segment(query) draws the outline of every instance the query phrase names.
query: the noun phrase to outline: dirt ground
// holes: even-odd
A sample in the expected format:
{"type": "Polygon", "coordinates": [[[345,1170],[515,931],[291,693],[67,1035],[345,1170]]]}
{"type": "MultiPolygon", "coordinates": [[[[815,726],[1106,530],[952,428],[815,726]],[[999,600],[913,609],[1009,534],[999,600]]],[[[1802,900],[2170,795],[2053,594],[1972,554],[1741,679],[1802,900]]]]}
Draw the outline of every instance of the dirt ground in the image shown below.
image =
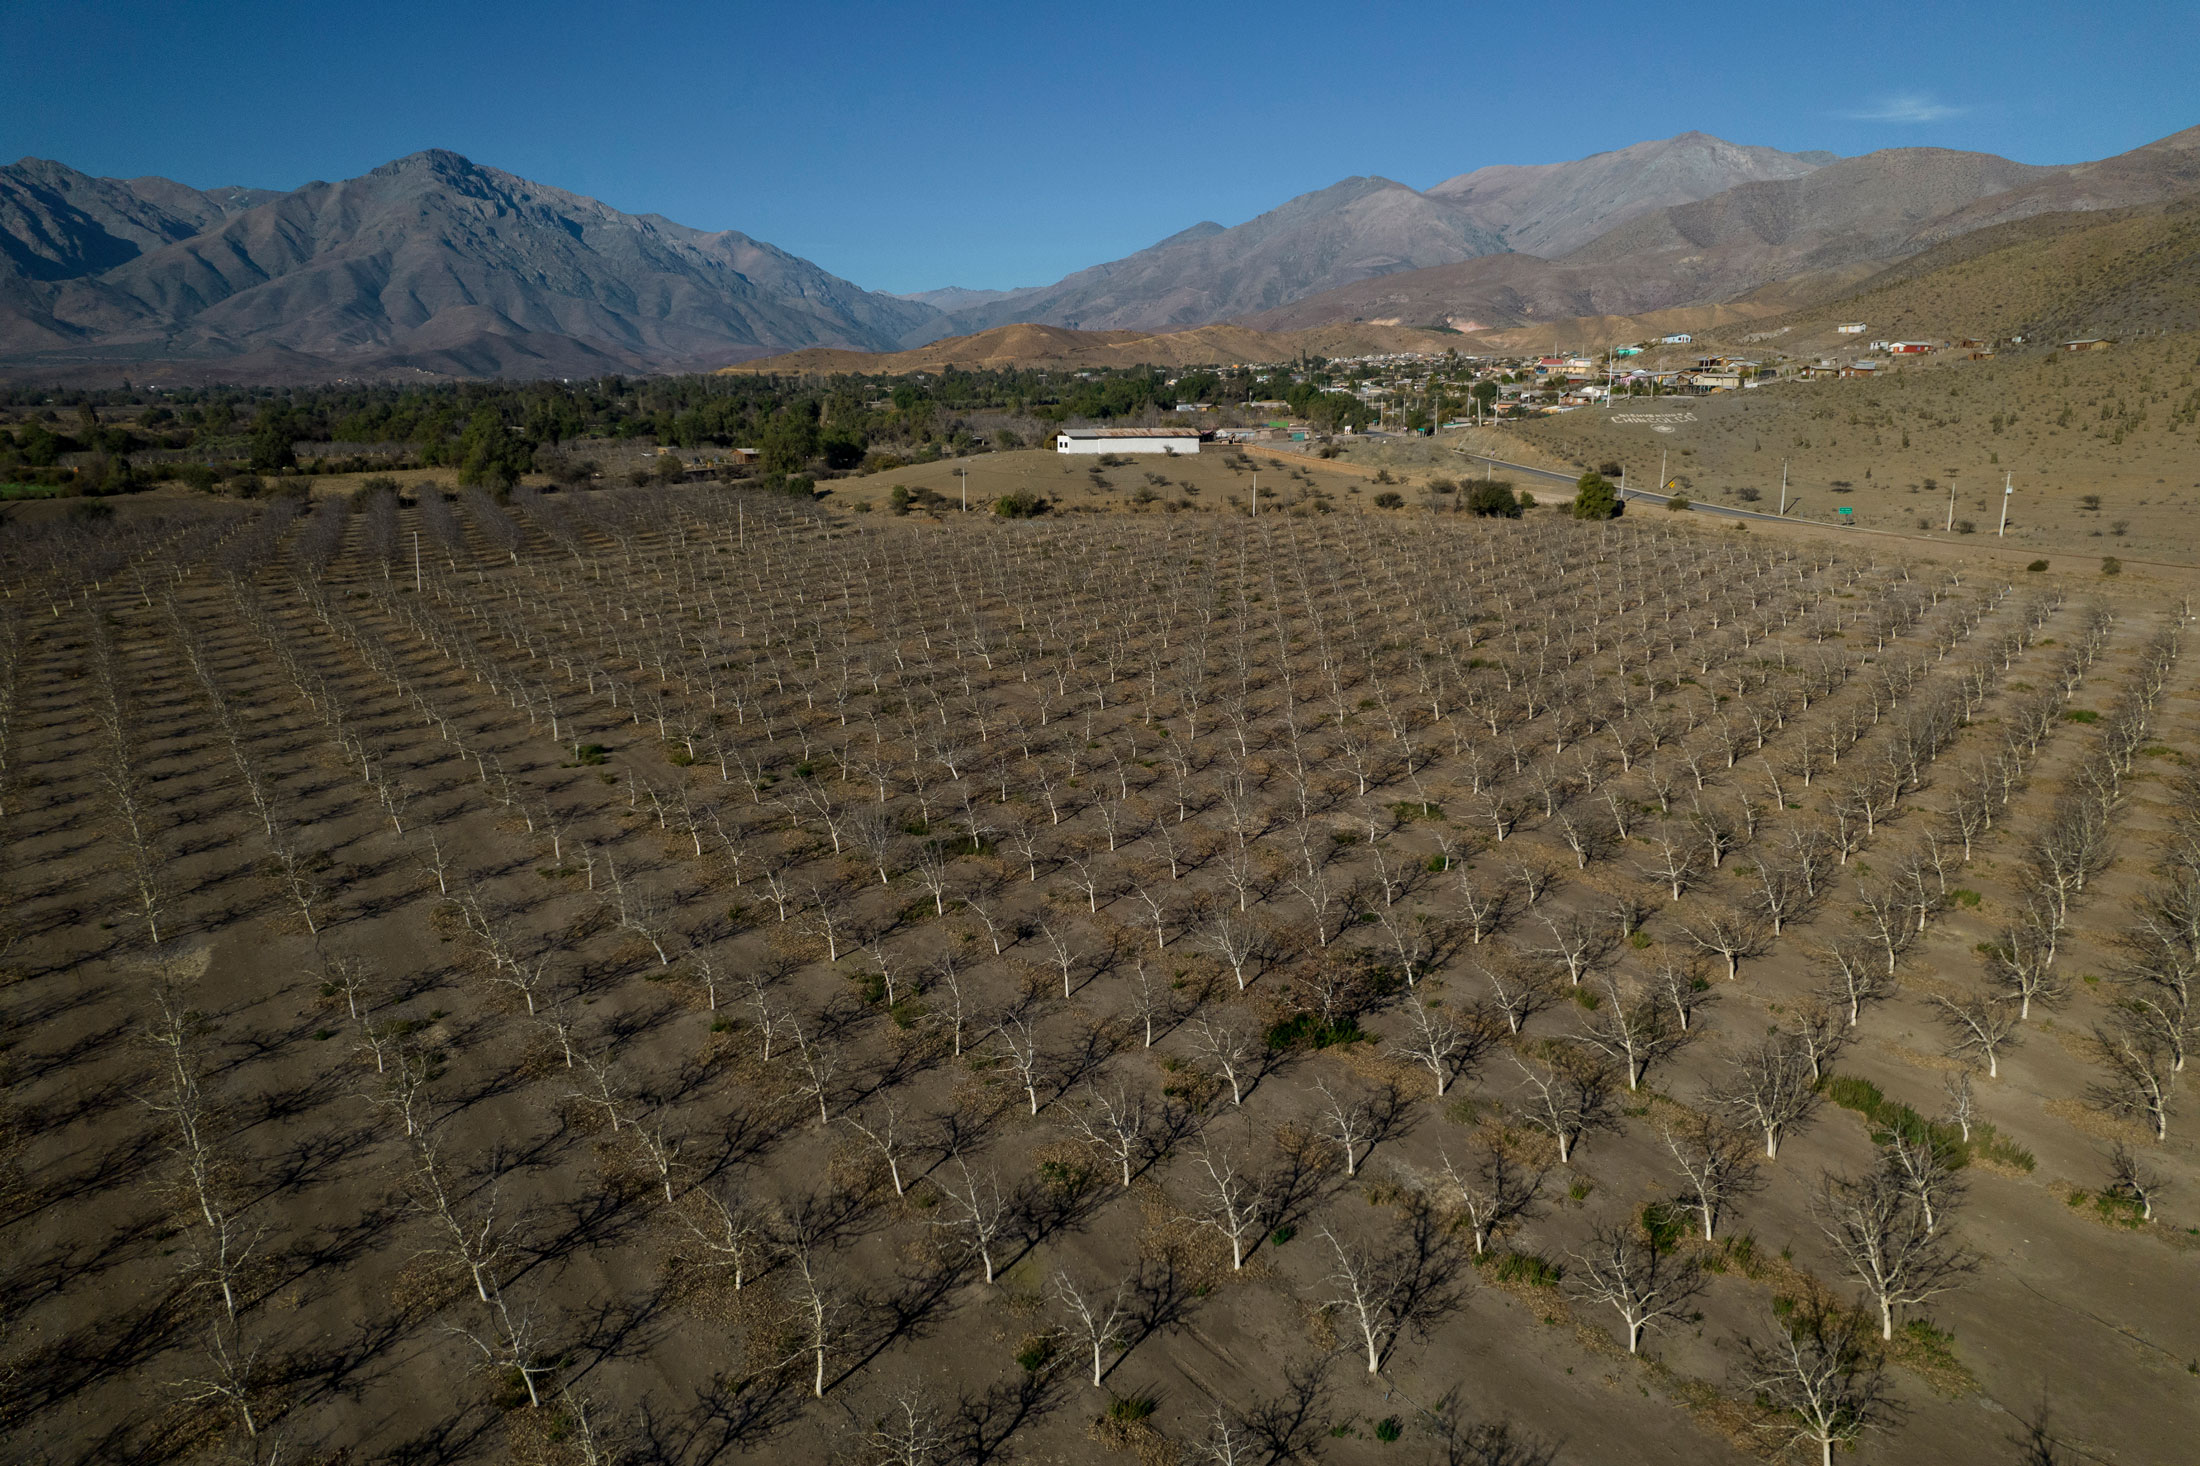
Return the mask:
{"type": "MultiPolygon", "coordinates": [[[[1882,1164],[1871,1125],[1822,1098],[1705,1242],[1674,1240],[1705,1290],[1630,1356],[1577,1254],[1677,1194],[1663,1127],[1714,1112],[1739,1054],[1804,1013],[1863,892],[1946,820],[1960,783],[2106,607],[2112,618],[2067,711],[2107,718],[2195,587],[2185,572],[2137,567],[2113,581],[1824,530],[1393,513],[1221,516],[1252,475],[1217,454],[1111,469],[1025,452],[836,482],[816,507],[715,487],[285,508],[141,495],[103,524],[25,516],[3,538],[6,1142],[0,1420],[11,1461],[1200,1461],[1222,1430],[1254,1461],[1543,1460],[1461,1452],[1501,1423],[1572,1463],[1769,1460],[1785,1437],[1741,1363],[1798,1297],[1859,1297],[1811,1212],[1821,1177],[1882,1164]],[[1983,699],[1814,905],[1728,977],[1692,940],[1896,735],[1879,672],[1916,663],[1905,707],[2011,647],[1983,699]],[[1635,1003],[1662,961],[1703,974],[1690,1034],[1630,1088],[1596,1064],[1610,1102],[1563,1165],[1531,1118],[1530,1073],[1574,1072],[1603,992],[1635,1003]],[[1443,1170],[1500,1152],[1543,1178],[1537,1203],[1477,1260],[1443,1170]],[[967,466],[972,502],[1029,486],[1070,510],[1029,523],[883,512],[891,484],[953,492],[967,466]],[[1647,874],[1656,835],[1741,815],[1764,822],[1675,899],[1647,874]],[[1456,1018],[1473,1042],[1442,1097],[1408,1049],[1415,1001],[1456,1018]],[[1241,1270],[1208,1198],[1202,1151],[1259,1178],[1241,1270]],[[1551,965],[1562,926],[1605,923],[1615,901],[1637,912],[1582,985],[1551,965]],[[1104,1101],[1140,1111],[1130,1179],[1088,1132],[1104,1101]],[[1631,828],[1581,858],[1563,837],[1611,788],[1631,828]],[[1370,1372],[1342,1272],[1379,1276],[1379,1369],[1370,1372]],[[1515,1034],[1491,1005],[1490,969],[1525,976],[1545,1001],[1515,1034]],[[1120,1317],[1094,1366],[1064,1285],[1120,1317]],[[1805,788],[1792,763],[1837,725],[1855,744],[1805,788]],[[1508,919],[1468,939],[1469,903],[1514,890],[1508,919]],[[1325,1127],[1335,1101],[1365,1130],[1349,1163],[1325,1127]],[[1742,708],[1783,714],[1729,760],[1742,708]],[[1232,913],[1259,939],[1232,969],[1232,913]],[[1240,1034],[1242,1104],[1220,1053],[1240,1034]]],[[[2067,995],[2035,1011],[1975,1093],[1999,1144],[1970,1149],[1949,1231],[1977,1269],[1901,1318],[1882,1365],[1901,1418],[1861,1438],[1860,1461],[2018,1462],[2024,1422],[2041,1419],[2076,1459],[2171,1462],[2200,1429],[2200,1174],[2187,1103],[2164,1140],[2087,1099],[2103,1077],[2086,1037],[2118,1016],[2114,942],[2182,826],[2178,777],[2200,767],[2200,653],[2177,659],[2129,777],[2111,862],[2089,885],[2059,957],[2067,995]],[[2172,1181],[2147,1223],[2098,1198],[2118,1139],[2172,1181]]],[[[1935,1117],[1959,1063],[1938,1002],[1982,987],[1979,952],[2016,914],[2028,847],[2091,748],[2098,724],[2067,715],[2046,734],[2008,805],[1827,1067],[1935,1117]]],[[[1370,507],[1367,473],[1254,453],[1265,503],[1370,507]]]]}

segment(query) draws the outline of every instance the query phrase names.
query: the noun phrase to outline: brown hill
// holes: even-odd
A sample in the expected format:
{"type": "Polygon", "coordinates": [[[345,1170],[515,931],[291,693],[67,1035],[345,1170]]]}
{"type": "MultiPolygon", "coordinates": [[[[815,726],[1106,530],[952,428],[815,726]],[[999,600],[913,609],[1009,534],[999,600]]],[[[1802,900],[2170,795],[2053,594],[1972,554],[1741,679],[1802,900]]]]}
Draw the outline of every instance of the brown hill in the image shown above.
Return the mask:
{"type": "Polygon", "coordinates": [[[2032,167],[1990,155],[1934,149],[1894,149],[1842,160],[1791,178],[1750,181],[1708,198],[1640,214],[1558,260],[1516,254],[1477,259],[1350,284],[1247,319],[1256,329],[1290,330],[1338,320],[1443,325],[1470,332],[1533,326],[1532,338],[1596,329],[1595,317],[1639,318],[1678,307],[1733,304],[1747,320],[1843,296],[1876,269],[1987,227],[2024,218],[2160,201],[2200,187],[2200,129],[2192,129],[2113,158],[2066,168],[2032,167]]]}
{"type": "Polygon", "coordinates": [[[1440,352],[1461,344],[1455,335],[1408,328],[1358,325],[1321,327],[1297,332],[1267,333],[1232,325],[1208,326],[1176,332],[1084,331],[1031,323],[1018,323],[890,354],[814,348],[722,367],[721,372],[805,375],[856,374],[889,375],[960,368],[983,369],[1042,367],[1087,368],[1145,365],[1172,367],[1215,364],[1284,362],[1305,354],[1335,357],[1383,353],[1440,352]]]}
{"type": "Polygon", "coordinates": [[[2120,210],[2034,215],[1963,235],[1874,274],[1828,302],[1752,322],[1753,331],[1777,330],[1782,351],[1795,354],[1856,344],[1832,330],[1843,319],[1867,322],[1873,337],[1939,340],[2022,336],[2037,342],[2085,336],[2120,338],[2200,329],[2200,191],[2179,199],[2120,210]]]}

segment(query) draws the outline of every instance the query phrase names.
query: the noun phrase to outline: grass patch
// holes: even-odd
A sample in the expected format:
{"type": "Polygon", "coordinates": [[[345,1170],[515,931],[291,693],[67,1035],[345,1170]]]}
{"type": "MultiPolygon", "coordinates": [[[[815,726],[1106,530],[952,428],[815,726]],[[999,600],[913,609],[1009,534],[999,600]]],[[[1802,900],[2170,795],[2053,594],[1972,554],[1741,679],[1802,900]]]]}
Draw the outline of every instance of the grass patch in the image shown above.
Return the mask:
{"type": "Polygon", "coordinates": [[[1495,1282],[1512,1283],[1536,1288],[1555,1289],[1563,1278],[1563,1269],[1539,1254],[1506,1251],[1483,1254],[1483,1265],[1491,1269],[1495,1282]]]}
{"type": "MultiPolygon", "coordinates": [[[[1890,1145],[1897,1137],[1911,1143],[1930,1141],[1949,1167],[1956,1170],[1970,1163],[1971,1150],[1956,1127],[1927,1120],[1910,1106],[1888,1099],[1874,1083],[1856,1076],[1830,1074],[1821,1082],[1820,1091],[1835,1104],[1862,1116],[1870,1128],[1874,1144],[1890,1145]]],[[[1987,1127],[1974,1126],[1976,1132],[1987,1127]]]]}
{"type": "Polygon", "coordinates": [[[1978,1389],[1977,1380],[1954,1353],[1954,1335],[1924,1319],[1913,1319],[1897,1331],[1889,1352],[1896,1361],[1920,1375],[1934,1392],[1948,1398],[1956,1398],[1978,1389]]]}
{"type": "Polygon", "coordinates": [[[1270,1049],[1278,1051],[1316,1049],[1364,1041],[1368,1036],[1355,1018],[1348,1017],[1333,1022],[1310,1013],[1302,1013],[1271,1026],[1266,1032],[1265,1040],[1270,1049]]]}
{"type": "Polygon", "coordinates": [[[1109,1419],[1119,1424],[1130,1424],[1144,1420],[1153,1415],[1158,1403],[1150,1396],[1133,1396],[1129,1397],[1117,1397],[1111,1400],[1108,1410],[1109,1419]]]}
{"type": "Polygon", "coordinates": [[[2082,724],[2093,724],[2098,722],[2099,715],[2097,711],[2089,709],[2073,709],[2065,712],[2063,716],[2065,721],[2082,724]]]}
{"type": "Polygon", "coordinates": [[[1416,801],[1400,801],[1387,806],[1400,822],[1411,822],[1417,820],[1442,821],[1446,818],[1441,803],[1416,801]]]}

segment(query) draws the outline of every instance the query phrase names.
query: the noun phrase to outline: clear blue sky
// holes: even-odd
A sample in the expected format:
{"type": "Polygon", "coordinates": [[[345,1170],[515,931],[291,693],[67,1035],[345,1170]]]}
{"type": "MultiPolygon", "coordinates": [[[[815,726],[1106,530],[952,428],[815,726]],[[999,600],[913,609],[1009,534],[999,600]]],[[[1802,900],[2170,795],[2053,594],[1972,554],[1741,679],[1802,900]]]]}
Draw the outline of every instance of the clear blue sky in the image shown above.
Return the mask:
{"type": "Polygon", "coordinates": [[[1231,224],[1350,174],[1382,174],[1422,187],[1486,163],[1556,161],[1696,128],[1740,142],[1851,153],[1912,144],[1978,149],[2042,164],[2105,156],[2200,122],[2200,10],[2193,4],[1849,4],[1686,7],[1627,5],[950,5],[835,3],[720,4],[260,3],[9,0],[4,12],[8,78],[0,93],[0,158],[45,155],[93,173],[280,188],[354,175],[407,152],[439,146],[538,180],[703,228],[740,228],[875,290],[1038,283],[1132,251],[1205,218],[1231,224]]]}

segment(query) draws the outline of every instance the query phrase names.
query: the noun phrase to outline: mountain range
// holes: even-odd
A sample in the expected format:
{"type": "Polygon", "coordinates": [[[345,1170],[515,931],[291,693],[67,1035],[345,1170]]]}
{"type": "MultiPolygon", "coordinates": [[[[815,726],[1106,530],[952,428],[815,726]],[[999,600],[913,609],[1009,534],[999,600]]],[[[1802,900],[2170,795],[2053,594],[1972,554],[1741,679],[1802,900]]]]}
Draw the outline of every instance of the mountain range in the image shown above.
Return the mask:
{"type": "Polygon", "coordinates": [[[1352,325],[1468,331],[1718,305],[1755,315],[1800,308],[1974,231],[2040,216],[2150,205],[2200,190],[2200,127],[2112,158],[2056,168],[1943,149],[1890,149],[1853,158],[1738,145],[1696,131],[1556,165],[1482,167],[1421,190],[1378,176],[1348,178],[1231,227],[1204,221],[1136,253],[1034,288],[878,294],[743,233],[697,231],[655,215],[635,215],[438,150],[410,155],[354,179],[279,192],[240,187],[201,190],[161,178],[102,179],[36,158],[0,169],[0,372],[49,379],[126,375],[233,380],[416,375],[443,377],[582,375],[714,367],[813,348],[888,353],[1023,322],[1078,330],[1148,334],[1230,322],[1269,332],[1352,325]]]}

